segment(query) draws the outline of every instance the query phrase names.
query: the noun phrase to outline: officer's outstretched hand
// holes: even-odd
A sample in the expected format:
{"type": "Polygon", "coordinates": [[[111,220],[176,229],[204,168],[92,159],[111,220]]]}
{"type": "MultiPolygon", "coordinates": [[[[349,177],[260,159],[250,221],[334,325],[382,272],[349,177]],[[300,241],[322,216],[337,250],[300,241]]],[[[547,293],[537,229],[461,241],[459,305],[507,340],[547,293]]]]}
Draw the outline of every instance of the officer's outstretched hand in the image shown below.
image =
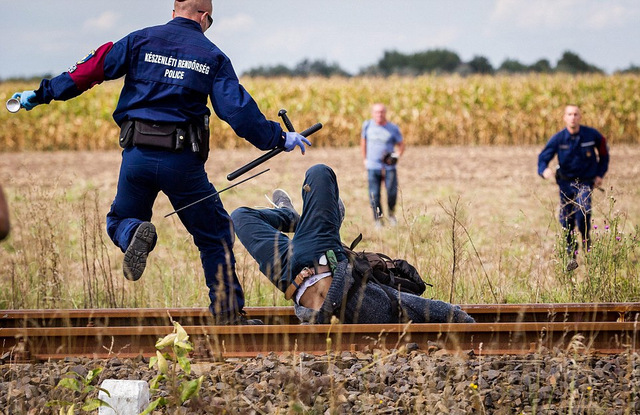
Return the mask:
{"type": "Polygon", "coordinates": [[[31,90],[21,92],[13,94],[12,98],[20,99],[20,105],[28,111],[32,109],[36,106],[40,104],[37,100],[35,91],[31,90]]]}
{"type": "Polygon", "coordinates": [[[594,180],[594,187],[597,188],[601,188],[601,187],[603,183],[603,178],[599,176],[596,176],[594,180]]]}
{"type": "Polygon", "coordinates": [[[311,146],[311,142],[305,137],[296,132],[287,132],[285,139],[285,151],[289,152],[293,150],[296,146],[300,147],[302,155],[305,154],[305,144],[311,146]]]}

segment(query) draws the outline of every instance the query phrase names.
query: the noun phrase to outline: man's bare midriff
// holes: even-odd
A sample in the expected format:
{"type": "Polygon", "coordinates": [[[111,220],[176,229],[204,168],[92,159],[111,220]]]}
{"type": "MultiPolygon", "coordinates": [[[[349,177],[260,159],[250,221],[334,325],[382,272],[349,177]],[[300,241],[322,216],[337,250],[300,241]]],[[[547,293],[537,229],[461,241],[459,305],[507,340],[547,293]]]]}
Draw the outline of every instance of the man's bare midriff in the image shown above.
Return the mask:
{"type": "Polygon", "coordinates": [[[321,307],[325,299],[332,281],[332,277],[327,277],[322,279],[313,285],[307,288],[303,294],[300,299],[300,305],[304,306],[304,307],[316,310],[320,310],[321,307]]]}

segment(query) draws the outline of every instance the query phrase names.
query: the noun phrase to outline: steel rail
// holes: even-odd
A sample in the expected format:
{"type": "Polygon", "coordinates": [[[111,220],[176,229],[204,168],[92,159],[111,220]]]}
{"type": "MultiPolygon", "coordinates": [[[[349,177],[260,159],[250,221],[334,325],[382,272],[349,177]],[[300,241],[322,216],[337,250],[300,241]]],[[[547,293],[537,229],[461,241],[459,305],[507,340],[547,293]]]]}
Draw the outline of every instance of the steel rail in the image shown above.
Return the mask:
{"type": "MultiPolygon", "coordinates": [[[[180,321],[196,346],[194,356],[198,359],[253,356],[270,352],[303,352],[316,354],[382,348],[394,348],[411,344],[424,350],[437,349],[447,353],[472,352],[478,354],[521,354],[535,351],[543,347],[568,349],[605,354],[639,350],[640,303],[612,303],[610,304],[500,305],[493,308],[493,318],[497,321],[472,324],[452,324],[312,325],[286,324],[255,326],[213,326],[206,324],[190,324],[195,321],[206,322],[207,318],[203,309],[120,309],[98,310],[6,310],[2,312],[0,331],[0,360],[25,361],[60,359],[70,356],[84,356],[93,358],[148,356],[155,355],[155,341],[173,330],[169,317],[180,321]],[[604,320],[584,321],[584,316],[618,316],[604,320]],[[530,321],[532,314],[541,316],[547,313],[547,321],[530,321]],[[504,315],[517,316],[516,321],[503,322],[504,315]],[[575,321],[561,321],[565,318],[580,318],[575,321]],[[91,324],[74,324],[85,320],[91,324]]],[[[287,307],[251,309],[249,314],[274,316],[279,319],[290,318],[291,310],[287,307]]],[[[475,317],[482,315],[489,319],[491,305],[464,306],[475,317]]]]}
{"type": "MultiPolygon", "coordinates": [[[[105,326],[158,325],[170,324],[171,318],[185,325],[212,325],[212,318],[207,308],[142,308],[138,309],[69,309],[47,310],[0,310],[0,327],[20,327],[105,326]]],[[[640,302],[627,303],[601,303],[503,304],[473,304],[460,306],[478,322],[528,322],[617,321],[635,321],[640,313],[640,302]]],[[[295,315],[292,307],[246,307],[248,318],[259,318],[267,324],[298,324],[299,321],[295,315]]]]}

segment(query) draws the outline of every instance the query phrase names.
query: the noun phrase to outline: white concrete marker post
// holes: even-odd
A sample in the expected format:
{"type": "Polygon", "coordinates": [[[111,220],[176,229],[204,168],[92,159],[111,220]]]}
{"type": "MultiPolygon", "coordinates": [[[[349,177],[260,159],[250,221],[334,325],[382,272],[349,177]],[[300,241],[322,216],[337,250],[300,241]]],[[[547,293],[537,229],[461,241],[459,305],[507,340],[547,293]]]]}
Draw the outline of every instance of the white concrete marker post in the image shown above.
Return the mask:
{"type": "Polygon", "coordinates": [[[101,387],[110,393],[110,397],[104,392],[100,390],[98,398],[110,404],[113,409],[106,407],[99,407],[99,415],[138,415],[148,406],[150,397],[149,392],[149,386],[147,382],[138,380],[123,380],[107,379],[102,382],[101,387]]]}

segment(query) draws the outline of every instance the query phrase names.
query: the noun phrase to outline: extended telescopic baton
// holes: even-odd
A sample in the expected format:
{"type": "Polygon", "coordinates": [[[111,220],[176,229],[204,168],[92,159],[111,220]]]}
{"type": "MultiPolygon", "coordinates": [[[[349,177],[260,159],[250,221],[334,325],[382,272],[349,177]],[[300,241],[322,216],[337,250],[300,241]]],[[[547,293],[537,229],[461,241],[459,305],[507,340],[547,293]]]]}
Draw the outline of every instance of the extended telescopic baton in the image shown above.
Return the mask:
{"type": "MultiPolygon", "coordinates": [[[[228,175],[227,180],[231,181],[243,174],[263,163],[285,150],[282,146],[271,150],[267,153],[243,166],[228,175]]],[[[323,125],[320,123],[316,123],[299,134],[303,136],[307,137],[321,129],[323,125]]],[[[295,131],[291,122],[286,114],[286,110],[281,109],[278,114],[283,120],[290,133],[295,131]]]]}
{"type": "Polygon", "coordinates": [[[8,111],[12,113],[16,113],[22,108],[21,105],[20,100],[15,98],[10,98],[6,103],[6,107],[8,111]]]}
{"type": "Polygon", "coordinates": [[[205,197],[198,200],[192,203],[178,209],[164,216],[165,218],[185,209],[203,201],[207,199],[217,195],[238,185],[245,182],[270,170],[271,169],[266,169],[254,175],[240,181],[234,184],[205,197]]]}

